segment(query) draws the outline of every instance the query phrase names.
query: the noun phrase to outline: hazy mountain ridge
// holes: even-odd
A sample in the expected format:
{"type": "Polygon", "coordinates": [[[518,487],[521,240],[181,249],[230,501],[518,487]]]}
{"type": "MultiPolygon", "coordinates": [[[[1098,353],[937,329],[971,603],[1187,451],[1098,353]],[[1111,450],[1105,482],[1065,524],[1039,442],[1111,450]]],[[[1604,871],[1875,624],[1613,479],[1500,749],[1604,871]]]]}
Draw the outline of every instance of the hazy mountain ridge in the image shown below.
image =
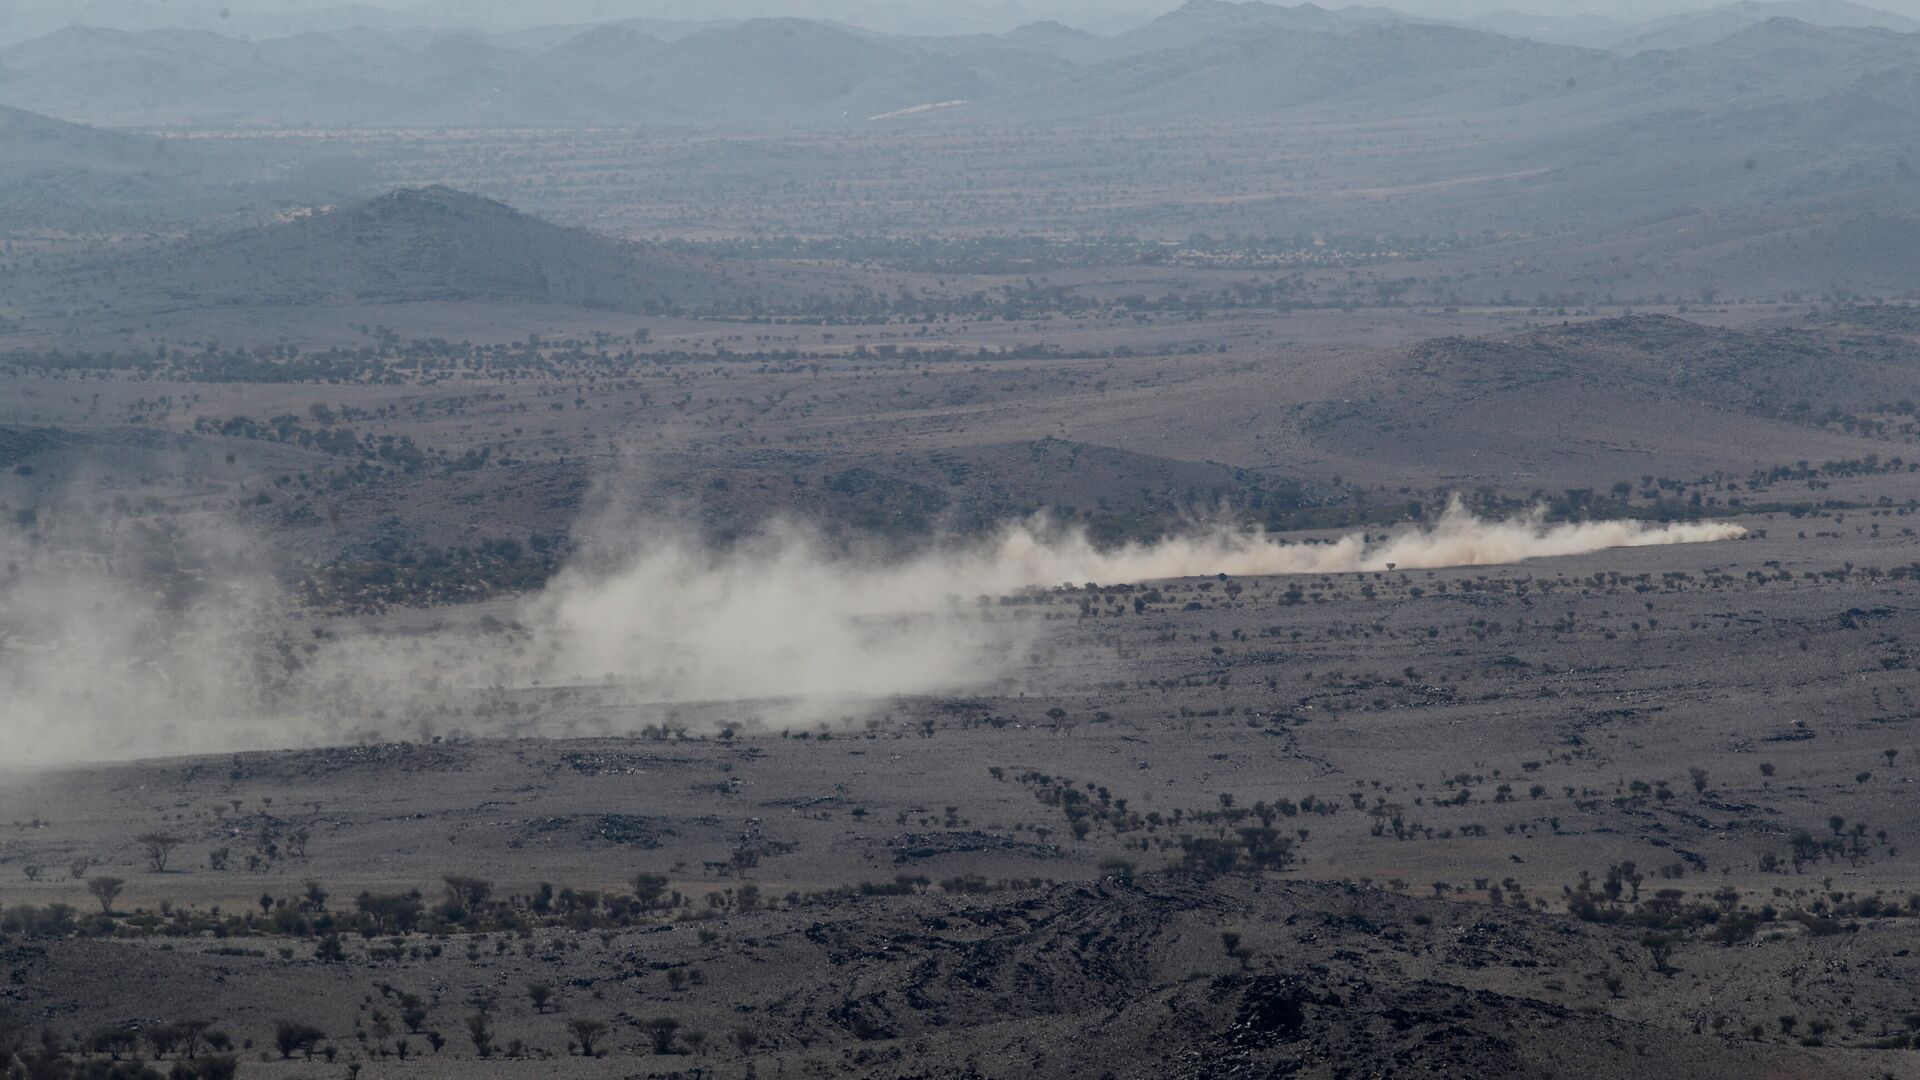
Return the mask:
{"type": "Polygon", "coordinates": [[[1827,101],[1860,85],[1896,85],[1920,68],[1920,36],[1872,28],[1834,28],[1775,17],[1693,50],[1652,50],[1630,57],[1586,48],[1538,43],[1437,24],[1406,22],[1365,25],[1332,32],[1263,28],[1207,39],[1186,48],[1154,50],[1084,69],[1021,96],[987,104],[998,118],[1034,115],[1192,117],[1268,113],[1309,105],[1360,116],[1481,111],[1542,103],[1584,128],[1613,110],[1628,108],[1646,123],[1687,110],[1708,114],[1761,101],[1827,101]]]}
{"type": "Polygon", "coordinates": [[[1232,0],[1189,0],[1184,5],[1135,30],[1108,39],[1107,57],[1121,57],[1168,49],[1179,49],[1249,33],[1284,31],[1295,33],[1346,33],[1368,27],[1432,21],[1417,19],[1388,8],[1352,6],[1334,9],[1307,2],[1289,7],[1255,0],[1243,3],[1232,0]]]}
{"type": "Polygon", "coordinates": [[[514,49],[472,34],[438,35],[417,46],[381,33],[317,34],[248,43],[201,31],[141,32],[70,29],[0,51],[0,96],[27,109],[111,124],[472,124],[539,125],[820,120],[890,111],[932,100],[979,96],[1056,72],[1067,62],[1018,46],[894,38],[806,20],[763,19],[698,30],[669,41],[630,27],[579,29],[552,46],[514,49]]]}
{"type": "MultiPolygon", "coordinates": [[[[1664,94],[1688,83],[1714,93],[1749,77],[1725,46],[1758,33],[1786,37],[1775,25],[1792,12],[1832,26],[1792,22],[1830,60],[1839,52],[1871,52],[1919,22],[1838,3],[1737,4],[1694,18],[1692,37],[1642,36],[1630,58],[1404,16],[1388,9],[1193,0],[1138,30],[1104,38],[1057,24],[1034,24],[1003,34],[910,38],[809,19],[765,18],[702,25],[645,20],[504,34],[358,29],[244,41],[203,30],[124,31],[72,27],[0,50],[0,101],[50,115],[105,124],[269,125],[337,124],[554,126],[648,124],[838,124],[941,102],[967,99],[997,119],[1146,115],[1203,117],[1242,111],[1273,111],[1358,93],[1357,111],[1473,105],[1495,107],[1637,83],[1664,94]]],[[[1765,61],[1792,64],[1791,54],[1774,52],[1765,61]]]]}
{"type": "Polygon", "coordinates": [[[1668,17],[1629,28],[1620,35],[1596,35],[1583,43],[1602,44],[1615,51],[1629,55],[1654,49],[1681,49],[1713,44],[1776,18],[1785,18],[1813,25],[1840,28],[1878,28],[1903,33],[1920,32],[1920,20],[1844,0],[1737,0],[1723,6],[1668,17]]]}
{"type": "Polygon", "coordinates": [[[1021,98],[993,104],[1003,119],[1040,111],[1053,116],[1212,117],[1270,112],[1334,101],[1364,109],[1383,98],[1400,107],[1430,108],[1440,96],[1471,100],[1483,107],[1514,103],[1516,84],[1529,84],[1532,95],[1564,94],[1569,71],[1584,75],[1607,62],[1597,54],[1438,25],[1406,23],[1373,25],[1335,32],[1264,28],[1207,39],[1185,48],[1146,52],[1077,73],[1021,98]]]}

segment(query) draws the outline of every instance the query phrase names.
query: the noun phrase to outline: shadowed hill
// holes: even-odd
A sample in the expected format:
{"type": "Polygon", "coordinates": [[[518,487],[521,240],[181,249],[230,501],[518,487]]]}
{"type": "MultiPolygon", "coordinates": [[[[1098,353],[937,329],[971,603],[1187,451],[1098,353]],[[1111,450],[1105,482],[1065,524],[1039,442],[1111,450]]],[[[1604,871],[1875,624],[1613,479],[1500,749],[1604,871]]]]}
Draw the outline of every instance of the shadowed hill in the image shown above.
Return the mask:
{"type": "Polygon", "coordinates": [[[103,131],[0,105],[0,145],[7,150],[0,163],[10,168],[36,162],[77,166],[109,166],[146,168],[176,160],[165,143],[159,140],[103,131]]]}
{"type": "Polygon", "coordinates": [[[121,211],[165,201],[184,201],[194,195],[190,180],[198,172],[193,158],[177,153],[165,141],[103,131],[0,105],[0,227],[88,228],[119,221],[121,211]]]}
{"type": "Polygon", "coordinates": [[[115,264],[94,266],[72,275],[66,285],[112,295],[115,306],[165,308],[433,300],[517,301],[586,308],[647,311],[714,302],[736,294],[723,276],[704,261],[545,222],[490,199],[438,186],[400,190],[363,202],[207,240],[186,242],[115,264]]]}
{"type": "Polygon", "coordinates": [[[267,209],[294,203],[326,203],[346,192],[364,192],[369,173],[364,162],[330,154],[215,140],[182,140],[101,129],[0,105],[0,229],[88,233],[144,233],[157,229],[175,233],[184,225],[240,224],[258,219],[267,209]]]}
{"type": "Polygon", "coordinates": [[[1354,385],[1341,401],[1322,403],[1307,423],[1311,442],[1362,467],[1448,471],[1453,479],[1530,480],[1547,486],[1601,484],[1646,474],[1684,476],[1743,472],[1797,462],[1899,457],[1911,430],[1916,381],[1898,358],[1911,339],[1882,325],[1866,333],[1853,327],[1728,330],[1660,316],[1622,318],[1546,329],[1508,337],[1436,339],[1393,355],[1354,385]]]}

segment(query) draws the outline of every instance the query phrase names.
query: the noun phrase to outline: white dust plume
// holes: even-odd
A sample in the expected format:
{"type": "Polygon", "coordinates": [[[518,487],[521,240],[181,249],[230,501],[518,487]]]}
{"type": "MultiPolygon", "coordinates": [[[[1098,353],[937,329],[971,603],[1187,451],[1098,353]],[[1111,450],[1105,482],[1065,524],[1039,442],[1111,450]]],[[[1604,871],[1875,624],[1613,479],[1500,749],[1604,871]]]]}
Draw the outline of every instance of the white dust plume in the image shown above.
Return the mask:
{"type": "Polygon", "coordinates": [[[1363,534],[1314,543],[1222,526],[1104,550],[1082,532],[1037,521],[1012,525],[987,542],[950,544],[902,559],[860,559],[832,553],[801,530],[778,528],[721,552],[682,537],[633,530],[624,553],[571,566],[488,628],[456,607],[426,627],[357,626],[300,609],[263,573],[233,569],[265,565],[258,548],[219,532],[171,537],[163,561],[124,542],[129,527],[95,523],[84,545],[0,529],[0,764],[27,765],[447,735],[622,733],[661,721],[663,707],[691,726],[748,721],[775,727],[877,711],[898,696],[991,692],[1019,673],[1041,624],[980,600],[1035,588],[1211,575],[1312,574],[1495,564],[1614,548],[1734,539],[1745,531],[1731,524],[1545,523],[1538,515],[1505,521],[1481,520],[1454,504],[1435,525],[1369,541],[1363,534]]]}
{"type": "Polygon", "coordinates": [[[1542,557],[1577,555],[1612,548],[1653,546],[1731,540],[1746,535],[1744,527],[1723,522],[1651,524],[1621,520],[1547,524],[1541,511],[1501,522],[1478,518],[1454,498],[1435,525],[1370,541],[1365,533],[1354,533],[1330,542],[1302,543],[1264,532],[1215,528],[1105,551],[1097,549],[1082,532],[1054,533],[1025,526],[1009,529],[994,546],[956,558],[949,572],[977,585],[982,592],[1002,592],[1030,585],[1095,582],[1106,584],[1221,574],[1240,576],[1366,572],[1509,564],[1542,557]]]}

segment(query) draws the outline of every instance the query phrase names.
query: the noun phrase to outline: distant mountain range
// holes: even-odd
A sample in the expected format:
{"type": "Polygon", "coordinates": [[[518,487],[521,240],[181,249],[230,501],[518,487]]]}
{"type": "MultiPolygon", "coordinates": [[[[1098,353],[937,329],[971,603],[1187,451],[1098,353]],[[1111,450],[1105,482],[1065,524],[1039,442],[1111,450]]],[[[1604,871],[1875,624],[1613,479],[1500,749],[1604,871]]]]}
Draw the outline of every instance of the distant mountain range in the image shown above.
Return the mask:
{"type": "Polygon", "coordinates": [[[472,34],[416,36],[363,30],[247,43],[204,31],[122,31],[75,28],[0,50],[0,100],[39,112],[108,125],[295,125],[318,124],[563,126],[589,124],[725,122],[786,123],[871,115],[924,102],[990,95],[1009,82],[1031,82],[1064,69],[1064,62],[1030,49],[995,48],[964,41],[947,50],[804,20],[757,20],[668,39],[620,24],[584,32],[553,45],[508,45],[472,34]]]}
{"type": "Polygon", "coordinates": [[[1478,28],[1444,25],[1380,8],[1192,1],[1143,27],[1110,37],[1043,22],[1004,33],[935,37],[890,35],[834,23],[787,18],[707,23],[631,20],[588,27],[558,26],[497,35],[368,24],[250,42],[202,29],[120,30],[72,27],[0,49],[0,103],[67,119],[112,126],[303,126],[836,125],[929,116],[1032,120],[1098,116],[1211,117],[1347,101],[1358,112],[1515,104],[1612,90],[1629,93],[1655,69],[1722,97],[1744,85],[1718,67],[1713,47],[1777,23],[1826,43],[1825,31],[1850,30],[1856,50],[1885,49],[1886,38],[1920,30],[1920,22],[1840,0],[1747,1],[1634,28],[1561,23],[1555,40],[1525,40],[1526,16],[1482,20],[1478,28]],[[1649,54],[1663,58],[1650,67],[1631,62],[1649,54]],[[966,108],[918,109],[957,101],[966,108]]]}
{"type": "Polygon", "coordinates": [[[1620,53],[1633,54],[1658,49],[1689,49],[1718,43],[1776,18],[1785,18],[1823,27],[1884,29],[1902,33],[1920,32],[1920,20],[1841,0],[1740,0],[1703,11],[1678,15],[1618,31],[1584,36],[1581,43],[1599,45],[1620,53]]]}
{"type": "Polygon", "coordinates": [[[1523,41],[1471,30],[1427,24],[1380,22],[1306,33],[1275,25],[1251,25],[1218,35],[1183,35],[1193,44],[1143,52],[1077,71],[1073,77],[983,103],[977,111],[998,119],[1143,117],[1164,120],[1254,115],[1315,104],[1365,113],[1377,109],[1420,112],[1513,104],[1527,98],[1568,96],[1568,80],[1592,79],[1617,63],[1605,54],[1523,41]]]}
{"type": "Polygon", "coordinates": [[[660,22],[705,22],[723,18],[738,21],[756,17],[791,16],[844,23],[890,33],[921,34],[998,33],[1024,23],[1056,19],[1095,31],[1115,33],[1139,26],[1165,11],[1171,0],[942,0],[938,3],[898,3],[891,0],[545,0],[537,5],[521,0],[381,0],[377,3],[330,0],[9,0],[0,7],[0,46],[72,26],[133,30],[176,28],[212,30],[235,37],[267,38],[309,32],[334,32],[361,26],[393,30],[464,28],[480,32],[510,34],[557,25],[579,27],[641,16],[660,22]]]}

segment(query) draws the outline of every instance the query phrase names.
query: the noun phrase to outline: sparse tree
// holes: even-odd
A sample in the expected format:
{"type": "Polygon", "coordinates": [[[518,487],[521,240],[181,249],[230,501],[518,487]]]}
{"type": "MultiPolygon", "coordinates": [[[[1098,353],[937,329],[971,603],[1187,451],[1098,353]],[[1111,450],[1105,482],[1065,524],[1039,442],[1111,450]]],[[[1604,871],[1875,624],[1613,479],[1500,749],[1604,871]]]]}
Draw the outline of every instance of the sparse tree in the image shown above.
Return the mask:
{"type": "Polygon", "coordinates": [[[657,1017],[645,1022],[642,1026],[650,1037],[655,1055],[665,1055],[672,1054],[677,1032],[681,1025],[677,1020],[667,1017],[657,1017]]]}
{"type": "Polygon", "coordinates": [[[383,1057],[387,1051],[387,1043],[394,1033],[391,1019],[384,1011],[375,1009],[372,1013],[370,1031],[373,1038],[376,1053],[383,1057]]]}
{"type": "Polygon", "coordinates": [[[483,1011],[473,1013],[466,1018],[467,1031],[478,1055],[483,1059],[491,1056],[493,1048],[492,1042],[493,1034],[489,1016],[483,1011]]]}
{"type": "Polygon", "coordinates": [[[188,1019],[177,1023],[182,1039],[184,1055],[189,1058],[196,1058],[201,1041],[205,1038],[211,1025],[210,1021],[199,1019],[188,1019]]]}
{"type": "Polygon", "coordinates": [[[93,1052],[107,1054],[111,1060],[118,1061],[123,1054],[130,1053],[137,1049],[139,1038],[136,1032],[123,1028],[104,1028],[93,1033],[89,1040],[89,1044],[93,1052]]]}
{"type": "Polygon", "coordinates": [[[103,914],[112,915],[112,905],[124,888],[125,882],[123,878],[108,876],[100,876],[87,880],[87,889],[101,904],[103,914]]]}
{"type": "Polygon", "coordinates": [[[660,907],[667,889],[668,879],[663,875],[652,873],[642,873],[637,875],[634,882],[635,896],[642,907],[650,909],[660,907]]]}
{"type": "Polygon", "coordinates": [[[1648,949],[1657,971],[1667,975],[1672,969],[1667,965],[1677,940],[1673,935],[1655,933],[1642,936],[1641,944],[1648,949]]]}
{"type": "Polygon", "coordinates": [[[597,1057],[596,1042],[608,1031],[608,1025],[600,1020],[588,1018],[573,1018],[568,1021],[568,1030],[577,1045],[582,1056],[590,1058],[597,1057]]]}
{"type": "Polygon", "coordinates": [[[180,837],[161,831],[151,831],[136,838],[146,853],[151,872],[160,873],[165,871],[172,850],[182,842],[180,837]]]}
{"type": "Polygon", "coordinates": [[[472,910],[485,903],[491,894],[493,886],[490,881],[471,876],[450,874],[443,877],[448,902],[472,910]]]}
{"type": "Polygon", "coordinates": [[[171,1053],[182,1041],[184,1037],[179,1027],[172,1024],[160,1024],[142,1029],[140,1035],[150,1046],[155,1057],[161,1057],[171,1053]]]}
{"type": "Polygon", "coordinates": [[[529,998],[538,1012],[544,1013],[552,996],[552,986],[545,983],[529,983],[526,988],[529,998]]]}

